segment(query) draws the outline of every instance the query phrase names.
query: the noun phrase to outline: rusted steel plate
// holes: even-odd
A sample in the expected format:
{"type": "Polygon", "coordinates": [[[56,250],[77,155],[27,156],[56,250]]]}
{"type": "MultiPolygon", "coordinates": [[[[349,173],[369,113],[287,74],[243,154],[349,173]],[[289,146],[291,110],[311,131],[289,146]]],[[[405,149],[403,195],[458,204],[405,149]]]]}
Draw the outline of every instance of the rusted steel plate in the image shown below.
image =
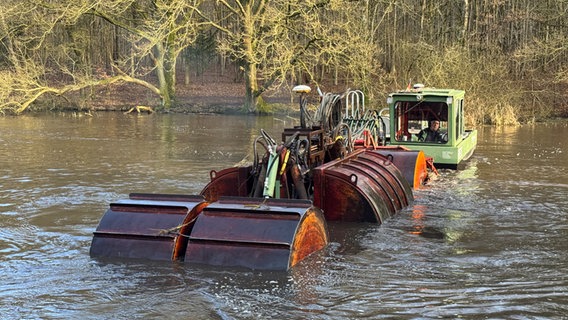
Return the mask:
{"type": "Polygon", "coordinates": [[[199,202],[203,200],[203,197],[198,195],[174,194],[167,194],[145,193],[130,193],[129,196],[129,200],[138,200],[161,201],[185,202],[199,202]]]}
{"type": "Polygon", "coordinates": [[[190,242],[187,249],[185,261],[194,263],[228,267],[242,267],[257,270],[287,270],[289,267],[290,247],[286,246],[274,246],[245,243],[225,242],[211,242],[213,241],[202,242],[195,240],[190,242]]]}
{"type": "Polygon", "coordinates": [[[353,161],[353,166],[358,165],[362,167],[369,164],[373,164],[372,168],[380,168],[380,170],[374,170],[376,177],[389,198],[394,208],[393,214],[405,207],[413,200],[412,191],[406,180],[394,165],[385,158],[369,150],[353,161]]]}
{"type": "Polygon", "coordinates": [[[370,195],[371,199],[377,200],[381,199],[388,210],[381,215],[381,219],[383,222],[385,218],[388,218],[402,208],[401,203],[396,190],[392,187],[390,180],[384,178],[384,172],[377,170],[377,166],[370,165],[370,163],[359,158],[345,164],[343,168],[348,170],[352,174],[356,174],[359,176],[363,176],[371,181],[364,181],[370,185],[369,187],[376,191],[376,196],[370,195]]]}
{"type": "Polygon", "coordinates": [[[340,169],[328,170],[314,175],[314,179],[316,186],[322,185],[314,189],[314,204],[323,209],[326,220],[333,221],[380,222],[389,216],[388,211],[387,200],[382,198],[386,196],[380,192],[374,182],[366,176],[344,167],[340,169]]]}
{"type": "Polygon", "coordinates": [[[252,209],[213,211],[206,208],[203,213],[199,216],[190,237],[190,241],[196,239],[205,240],[266,243],[277,244],[290,245],[293,239],[295,230],[300,219],[300,215],[292,215],[281,213],[269,214],[261,212],[255,213],[251,213],[252,209]]]}
{"type": "Polygon", "coordinates": [[[319,208],[311,206],[303,215],[302,219],[296,231],[296,233],[290,254],[289,263],[290,268],[311,254],[324,248],[329,243],[329,238],[326,221],[322,212],[319,208]]]}
{"type": "Polygon", "coordinates": [[[403,208],[409,205],[414,199],[412,191],[412,187],[395,164],[391,161],[373,150],[367,150],[360,158],[378,163],[382,168],[383,177],[388,180],[390,185],[392,186],[400,200],[403,208]]]}
{"type": "Polygon", "coordinates": [[[110,209],[106,211],[97,228],[97,233],[105,232],[106,233],[127,233],[137,235],[157,235],[160,231],[169,229],[179,224],[190,209],[183,206],[172,206],[168,204],[160,205],[154,204],[150,205],[138,204],[128,204],[110,203],[110,209]]]}
{"type": "Polygon", "coordinates": [[[386,149],[379,149],[372,152],[378,153],[392,160],[394,164],[413,188],[417,189],[424,184],[428,177],[428,173],[427,169],[425,156],[423,151],[407,150],[399,148],[392,148],[386,149]]]}
{"type": "Polygon", "coordinates": [[[381,223],[385,219],[394,214],[407,205],[412,199],[412,191],[407,181],[393,164],[382,155],[364,149],[353,152],[343,159],[333,161],[314,169],[314,205],[322,208],[326,219],[331,221],[335,220],[346,221],[361,221],[381,223]]]}
{"type": "Polygon", "coordinates": [[[246,167],[237,167],[229,168],[219,171],[210,171],[211,180],[200,193],[206,199],[211,202],[215,201],[223,196],[247,197],[252,188],[253,180],[250,174],[253,167],[250,166],[246,167]]]}
{"type": "Polygon", "coordinates": [[[104,215],[95,231],[90,251],[91,257],[141,258],[153,260],[172,260],[177,234],[192,209],[203,202],[203,198],[198,196],[159,195],[143,194],[133,194],[130,199],[122,200],[112,203],[104,215]]]}
{"type": "Polygon", "coordinates": [[[219,202],[215,202],[204,208],[202,213],[198,216],[190,236],[185,257],[186,262],[223,266],[239,266],[253,269],[274,270],[286,270],[310,254],[323,248],[328,242],[326,223],[319,209],[313,207],[310,201],[264,199],[222,198],[219,202]]]}
{"type": "Polygon", "coordinates": [[[91,257],[106,258],[122,258],[135,259],[158,260],[171,260],[174,246],[173,239],[166,237],[143,236],[127,235],[120,236],[103,233],[95,233],[91,246],[90,253],[91,257]]]}
{"type": "Polygon", "coordinates": [[[154,260],[176,260],[222,266],[239,266],[253,269],[276,270],[286,270],[309,255],[325,247],[328,242],[327,226],[321,210],[312,206],[311,201],[241,198],[222,198],[213,203],[208,203],[200,196],[132,194],[129,199],[112,203],[102,219],[94,235],[91,247],[91,256],[96,257],[127,258],[140,258],[154,260]]]}

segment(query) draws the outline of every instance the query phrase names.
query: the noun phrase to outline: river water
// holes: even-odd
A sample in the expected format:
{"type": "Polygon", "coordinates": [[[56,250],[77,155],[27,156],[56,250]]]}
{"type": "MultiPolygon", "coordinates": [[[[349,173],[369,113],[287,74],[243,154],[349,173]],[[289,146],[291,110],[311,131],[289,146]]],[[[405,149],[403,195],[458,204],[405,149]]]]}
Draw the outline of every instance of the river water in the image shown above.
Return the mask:
{"type": "Polygon", "coordinates": [[[445,171],[427,187],[416,192],[414,204],[383,224],[330,224],[332,242],[326,249],[310,257],[288,272],[268,272],[214,268],[165,262],[124,261],[102,262],[88,257],[92,234],[110,202],[124,198],[131,192],[198,194],[209,179],[209,171],[229,167],[246,158],[261,127],[278,139],[283,127],[297,125],[298,120],[287,117],[255,117],[208,115],[127,115],[111,112],[89,116],[76,113],[52,114],[0,118],[0,307],[2,319],[275,319],[418,319],[441,318],[490,319],[566,319],[568,312],[568,120],[510,128],[480,127],[478,148],[464,171],[445,171]]]}

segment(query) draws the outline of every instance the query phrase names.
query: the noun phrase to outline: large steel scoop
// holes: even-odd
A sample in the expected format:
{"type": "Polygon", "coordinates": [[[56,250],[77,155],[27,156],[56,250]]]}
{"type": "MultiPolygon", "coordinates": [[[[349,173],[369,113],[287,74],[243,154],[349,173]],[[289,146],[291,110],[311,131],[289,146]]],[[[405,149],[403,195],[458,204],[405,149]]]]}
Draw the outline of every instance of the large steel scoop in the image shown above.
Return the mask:
{"type": "Polygon", "coordinates": [[[209,203],[199,196],[148,194],[131,194],[128,199],[112,203],[95,231],[90,251],[91,257],[122,258],[136,258],[154,260],[173,260],[221,266],[246,267],[251,269],[274,270],[286,270],[312,253],[325,247],[328,242],[327,226],[322,212],[308,201],[246,198],[222,198],[215,202],[209,203]]]}

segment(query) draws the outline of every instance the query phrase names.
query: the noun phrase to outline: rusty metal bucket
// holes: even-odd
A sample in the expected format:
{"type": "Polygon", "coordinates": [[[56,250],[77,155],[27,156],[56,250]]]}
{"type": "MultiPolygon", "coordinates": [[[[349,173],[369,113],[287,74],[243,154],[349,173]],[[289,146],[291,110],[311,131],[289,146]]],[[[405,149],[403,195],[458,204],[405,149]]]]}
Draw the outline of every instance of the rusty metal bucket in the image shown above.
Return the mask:
{"type": "Polygon", "coordinates": [[[327,226],[323,214],[308,201],[269,200],[246,198],[222,198],[212,203],[207,202],[200,196],[149,194],[131,194],[129,199],[112,203],[101,220],[94,234],[90,251],[91,257],[116,258],[136,258],[152,260],[173,260],[222,266],[231,266],[267,270],[287,270],[310,254],[325,247],[328,242],[327,226]]]}
{"type": "MultiPolygon", "coordinates": [[[[417,164],[423,154],[400,149],[400,154],[390,149],[396,156],[383,156],[379,150],[359,149],[348,155],[343,159],[335,160],[319,166],[312,169],[313,185],[310,195],[315,206],[322,209],[327,220],[333,221],[337,220],[344,221],[371,222],[380,223],[408,205],[413,199],[412,188],[407,179],[393,163],[394,159],[402,163],[401,159],[409,163],[417,164]]],[[[221,196],[239,196],[243,197],[251,193],[252,184],[251,167],[228,168],[219,172],[212,172],[210,182],[203,190],[201,194],[207,199],[215,199],[221,196]]],[[[414,167],[411,174],[415,174],[414,167]]]]}
{"type": "Polygon", "coordinates": [[[190,231],[191,222],[207,204],[201,196],[154,194],[130,194],[129,199],[113,202],[102,218],[94,234],[89,254],[93,257],[128,258],[136,258],[152,260],[178,260],[184,257],[179,254],[183,240],[179,242],[178,233],[190,231]]]}
{"type": "Polygon", "coordinates": [[[428,173],[426,159],[425,155],[423,151],[417,151],[399,147],[382,147],[374,151],[388,158],[398,168],[405,178],[414,189],[420,188],[428,178],[428,173]]]}
{"type": "Polygon", "coordinates": [[[327,226],[321,210],[313,206],[310,201],[274,199],[242,198],[221,198],[220,200],[207,206],[198,217],[191,233],[185,256],[185,261],[210,265],[247,267],[252,269],[275,270],[285,270],[293,266],[310,254],[325,247],[328,242],[327,226]]]}
{"type": "Polygon", "coordinates": [[[202,190],[200,194],[209,201],[215,201],[223,196],[244,197],[248,197],[252,189],[253,180],[251,174],[252,166],[248,166],[246,167],[233,167],[224,169],[220,171],[216,171],[214,170],[210,171],[210,176],[211,180],[202,190]]]}
{"type": "Polygon", "coordinates": [[[347,157],[330,162],[314,169],[314,205],[322,209],[327,220],[332,221],[352,221],[380,223],[408,205],[413,199],[412,190],[408,182],[394,164],[386,157],[372,150],[361,149],[351,153],[347,157]]]}

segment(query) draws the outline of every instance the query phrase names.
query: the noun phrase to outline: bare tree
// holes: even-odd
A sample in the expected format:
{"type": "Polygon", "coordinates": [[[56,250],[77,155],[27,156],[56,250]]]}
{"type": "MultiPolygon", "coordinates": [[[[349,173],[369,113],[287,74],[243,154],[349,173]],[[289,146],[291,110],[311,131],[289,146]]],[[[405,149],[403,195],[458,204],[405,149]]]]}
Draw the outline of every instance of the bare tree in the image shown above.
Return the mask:
{"type": "Polygon", "coordinates": [[[287,17],[283,7],[285,2],[281,1],[257,0],[219,0],[220,7],[215,7],[213,12],[223,10],[222,20],[217,20],[209,13],[209,21],[225,35],[219,39],[219,49],[221,54],[230,56],[240,67],[244,73],[245,87],[245,109],[249,112],[253,113],[257,112],[258,100],[263,92],[275,81],[278,75],[275,75],[269,79],[264,79],[262,73],[262,66],[266,64],[267,59],[275,57],[273,49],[285,39],[287,30],[285,25],[287,17]],[[261,84],[259,77],[266,81],[261,84]]]}
{"type": "MultiPolygon", "coordinates": [[[[198,34],[199,22],[193,14],[200,0],[191,1],[183,0],[147,0],[143,1],[127,0],[100,0],[94,1],[84,0],[65,3],[47,1],[41,2],[14,1],[0,10],[0,27],[7,36],[2,40],[8,61],[3,72],[10,75],[9,79],[3,87],[12,87],[10,91],[2,96],[2,106],[14,108],[16,112],[22,112],[41,96],[48,93],[59,95],[93,86],[110,84],[118,82],[130,82],[143,86],[160,97],[164,108],[170,108],[175,102],[175,75],[177,58],[181,51],[193,42],[198,34]],[[128,48],[119,52],[115,50],[110,59],[112,72],[94,72],[97,67],[84,58],[90,56],[85,38],[77,34],[81,23],[88,16],[96,17],[94,21],[102,21],[119,29],[117,36],[123,37],[128,44],[128,48]],[[158,84],[151,83],[147,76],[150,72],[155,72],[158,84]],[[71,30],[75,33],[64,33],[65,29],[71,30]],[[62,36],[66,39],[58,43],[53,40],[61,40],[62,36]],[[58,76],[55,81],[49,76],[58,76]]],[[[98,39],[93,37],[88,40],[98,39]]]]}
{"type": "Polygon", "coordinates": [[[514,92],[512,100],[498,105],[516,106],[505,116],[510,119],[523,114],[536,118],[555,112],[553,106],[566,103],[567,63],[568,5],[567,0],[516,0],[504,1],[470,0],[451,1],[399,0],[366,0],[356,1],[334,0],[223,0],[213,1],[191,0],[97,0],[57,1],[5,0],[0,8],[0,109],[24,110],[41,97],[64,96],[76,91],[88,93],[85,88],[126,81],[140,85],[160,98],[166,109],[176,102],[176,67],[180,53],[200,36],[218,41],[207,49],[207,64],[217,61],[221,70],[231,67],[239,70],[239,76],[243,76],[246,95],[244,102],[247,112],[257,112],[265,91],[280,85],[310,82],[362,88],[371,96],[379,96],[412,80],[435,86],[450,86],[468,89],[468,96],[475,96],[484,111],[476,118],[498,123],[512,123],[516,121],[494,118],[501,113],[490,111],[496,105],[485,102],[500,97],[499,92],[514,92]]]}
{"type": "Polygon", "coordinates": [[[336,0],[321,1],[313,0],[302,1],[278,0],[218,0],[220,6],[215,8],[213,12],[224,12],[213,17],[223,16],[223,20],[207,19],[224,34],[219,41],[219,50],[222,55],[231,57],[240,67],[244,74],[245,86],[245,109],[249,112],[256,112],[262,94],[272,86],[293,82],[318,81],[317,70],[335,68],[364,82],[372,71],[372,55],[379,50],[372,49],[372,38],[369,34],[365,21],[365,10],[360,4],[336,0]]]}

